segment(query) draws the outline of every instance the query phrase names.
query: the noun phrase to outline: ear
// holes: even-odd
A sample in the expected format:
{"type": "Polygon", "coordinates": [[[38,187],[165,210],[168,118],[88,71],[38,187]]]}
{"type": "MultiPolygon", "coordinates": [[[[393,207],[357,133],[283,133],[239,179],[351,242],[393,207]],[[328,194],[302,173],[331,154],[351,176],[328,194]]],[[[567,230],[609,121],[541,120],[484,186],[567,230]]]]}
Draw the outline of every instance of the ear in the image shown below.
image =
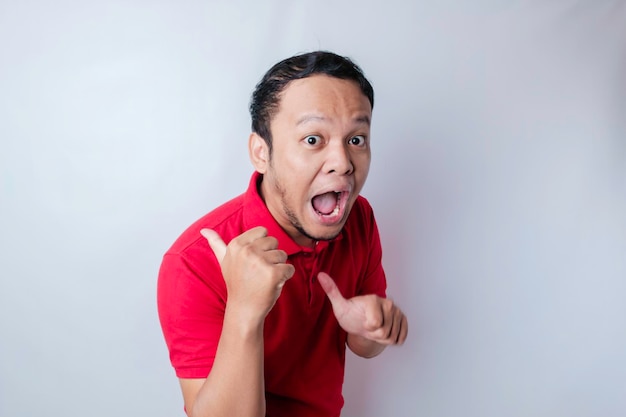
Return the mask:
{"type": "Polygon", "coordinates": [[[270,161],[269,158],[269,149],[267,144],[263,138],[259,135],[254,132],[250,134],[248,148],[249,146],[249,156],[252,163],[256,171],[262,174],[265,174],[269,166],[270,161]]]}

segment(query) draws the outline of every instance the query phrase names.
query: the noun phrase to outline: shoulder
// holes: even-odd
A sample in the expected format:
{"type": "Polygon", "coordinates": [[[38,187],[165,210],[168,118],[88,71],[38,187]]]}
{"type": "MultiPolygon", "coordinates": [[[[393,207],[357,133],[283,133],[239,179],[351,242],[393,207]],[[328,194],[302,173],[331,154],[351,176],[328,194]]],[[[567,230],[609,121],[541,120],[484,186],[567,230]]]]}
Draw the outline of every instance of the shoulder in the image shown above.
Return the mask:
{"type": "Polygon", "coordinates": [[[352,208],[346,224],[347,227],[356,226],[362,227],[371,224],[374,220],[374,215],[372,207],[369,202],[365,197],[359,195],[352,208]]]}
{"type": "Polygon", "coordinates": [[[204,228],[209,228],[215,230],[227,242],[240,233],[242,226],[242,212],[245,198],[241,195],[227,202],[201,217],[188,227],[176,240],[166,252],[163,257],[159,271],[159,293],[160,305],[166,307],[177,302],[173,299],[182,297],[181,293],[193,293],[198,295],[210,287],[218,294],[225,296],[225,290],[218,261],[207,241],[199,232],[204,228]]]}
{"type": "Polygon", "coordinates": [[[357,198],[353,207],[353,211],[357,210],[356,211],[356,213],[361,216],[373,216],[373,210],[369,202],[366,198],[361,195],[360,194],[357,198]]]}
{"type": "MultiPolygon", "coordinates": [[[[243,217],[244,195],[243,194],[234,198],[211,211],[195,221],[180,235],[168,250],[166,254],[183,254],[189,251],[200,242],[204,243],[205,239],[201,236],[200,231],[204,228],[212,229],[219,233],[223,240],[228,243],[234,237],[240,233],[236,233],[243,228],[243,217]]],[[[208,248],[208,245],[201,244],[201,246],[208,248]]]]}

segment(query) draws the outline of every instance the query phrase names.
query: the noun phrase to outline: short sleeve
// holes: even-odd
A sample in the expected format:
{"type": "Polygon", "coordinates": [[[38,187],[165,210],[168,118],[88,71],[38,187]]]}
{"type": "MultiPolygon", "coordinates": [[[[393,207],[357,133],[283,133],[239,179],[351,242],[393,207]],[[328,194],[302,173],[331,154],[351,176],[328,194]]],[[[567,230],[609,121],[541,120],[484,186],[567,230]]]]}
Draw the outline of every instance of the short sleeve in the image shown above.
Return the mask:
{"type": "Polygon", "coordinates": [[[368,202],[363,197],[362,202],[361,222],[364,227],[365,237],[367,244],[368,255],[365,261],[366,265],[365,273],[358,290],[358,295],[369,294],[375,294],[381,297],[386,297],[386,290],[387,286],[386,277],[382,263],[382,248],[378,229],[372,209],[368,202]]]}
{"type": "Polygon", "coordinates": [[[178,378],[206,378],[212,367],[221,332],[226,302],[226,290],[221,273],[214,256],[206,256],[201,248],[192,249],[184,253],[167,253],[163,258],[158,278],[157,299],[159,318],[170,356],[170,360],[178,378]]]}

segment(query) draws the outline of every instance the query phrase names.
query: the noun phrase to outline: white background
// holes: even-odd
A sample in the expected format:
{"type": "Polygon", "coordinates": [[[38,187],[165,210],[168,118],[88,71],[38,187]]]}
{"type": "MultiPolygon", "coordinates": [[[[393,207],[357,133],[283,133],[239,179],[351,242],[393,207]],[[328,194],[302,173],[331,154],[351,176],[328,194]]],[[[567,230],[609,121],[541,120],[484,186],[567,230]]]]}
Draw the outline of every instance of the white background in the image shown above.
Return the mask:
{"type": "Polygon", "coordinates": [[[348,358],[345,417],[625,416],[626,408],[626,4],[621,0],[470,1],[170,1],[2,1],[0,5],[0,416],[183,416],[181,394],[169,362],[156,315],[155,284],[161,256],[185,227],[212,208],[245,190],[252,169],[247,157],[248,103],[253,86],[274,62],[296,53],[325,48],[354,58],[375,86],[372,169],[363,193],[374,206],[382,236],[390,295],[406,310],[412,331],[406,344],[370,361],[348,358]]]}

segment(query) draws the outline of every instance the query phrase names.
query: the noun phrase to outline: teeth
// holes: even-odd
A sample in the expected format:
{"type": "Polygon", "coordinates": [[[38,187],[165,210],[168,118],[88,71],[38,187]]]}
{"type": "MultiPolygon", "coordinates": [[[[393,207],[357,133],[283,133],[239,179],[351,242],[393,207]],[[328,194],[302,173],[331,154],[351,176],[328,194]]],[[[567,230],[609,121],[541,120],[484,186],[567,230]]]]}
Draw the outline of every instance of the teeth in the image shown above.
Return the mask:
{"type": "Polygon", "coordinates": [[[332,215],[336,215],[339,213],[339,209],[341,194],[341,192],[336,192],[337,198],[337,204],[332,213],[332,215]]]}

